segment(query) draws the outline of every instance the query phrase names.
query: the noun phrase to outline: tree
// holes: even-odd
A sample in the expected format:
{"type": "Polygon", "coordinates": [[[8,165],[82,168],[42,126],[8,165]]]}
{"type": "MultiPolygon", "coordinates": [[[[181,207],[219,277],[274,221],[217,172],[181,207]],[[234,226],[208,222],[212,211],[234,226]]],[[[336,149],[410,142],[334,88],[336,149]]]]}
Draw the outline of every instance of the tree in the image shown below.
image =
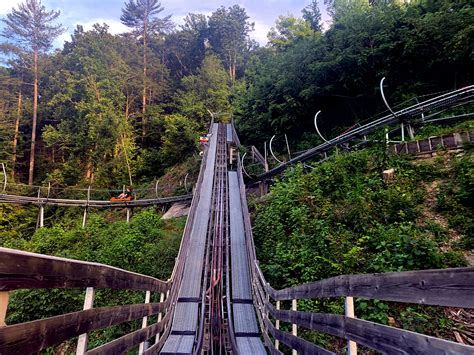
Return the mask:
{"type": "Polygon", "coordinates": [[[307,38],[314,37],[314,32],[311,28],[310,23],[304,20],[297,18],[292,15],[286,16],[279,16],[276,22],[275,27],[272,27],[268,34],[269,43],[274,47],[283,48],[290,46],[294,44],[299,40],[307,38]]]}
{"type": "Polygon", "coordinates": [[[321,27],[321,15],[318,4],[317,0],[311,0],[313,1],[302,10],[303,18],[310,26],[313,31],[317,32],[321,32],[322,28],[321,27]]]}
{"type": "Polygon", "coordinates": [[[60,24],[52,24],[60,16],[60,11],[47,11],[45,7],[41,4],[41,0],[26,0],[26,2],[19,5],[17,9],[13,8],[11,13],[7,14],[6,18],[2,20],[5,24],[5,28],[2,34],[5,37],[13,40],[16,44],[33,55],[32,69],[34,80],[33,86],[34,88],[31,145],[29,167],[29,175],[28,180],[29,186],[33,184],[35,158],[36,130],[37,122],[38,105],[39,57],[41,53],[46,52],[50,49],[53,41],[57,36],[65,31],[60,24]]]}
{"type": "Polygon", "coordinates": [[[209,18],[209,40],[213,49],[227,68],[231,82],[234,83],[237,76],[237,66],[243,55],[250,45],[248,35],[254,28],[254,24],[248,21],[249,17],[244,9],[237,5],[228,8],[222,7],[215,11],[209,18]]]}
{"type": "Polygon", "coordinates": [[[61,153],[64,158],[59,164],[61,172],[57,174],[65,177],[62,182],[77,183],[77,179],[85,171],[84,180],[90,184],[94,182],[105,185],[111,184],[118,181],[131,184],[133,172],[133,160],[135,152],[135,135],[127,109],[128,80],[132,71],[117,50],[123,45],[122,38],[108,34],[108,26],[95,24],[91,31],[84,32],[79,26],[60,58],[64,69],[51,74],[51,81],[47,91],[51,90],[51,97],[49,101],[50,115],[58,123],[45,127],[43,135],[46,146],[61,153]],[[66,169],[73,173],[65,173],[66,169]]]}
{"type": "Polygon", "coordinates": [[[142,111],[143,119],[142,123],[143,127],[143,137],[146,133],[146,112],[148,85],[147,68],[148,70],[147,55],[149,38],[151,34],[164,33],[172,27],[172,23],[170,20],[171,15],[161,18],[157,17],[164,9],[158,0],[129,0],[129,2],[125,4],[125,9],[122,9],[122,14],[121,19],[122,23],[131,28],[134,28],[137,35],[141,37],[143,48],[143,83],[142,106],[142,111]]]}
{"type": "Polygon", "coordinates": [[[222,115],[230,114],[230,106],[229,101],[230,95],[229,80],[223,67],[221,62],[216,56],[210,55],[205,58],[197,75],[186,76],[181,81],[186,91],[179,91],[177,99],[180,111],[183,115],[196,121],[204,128],[208,114],[208,110],[212,112],[218,112],[222,115]]]}

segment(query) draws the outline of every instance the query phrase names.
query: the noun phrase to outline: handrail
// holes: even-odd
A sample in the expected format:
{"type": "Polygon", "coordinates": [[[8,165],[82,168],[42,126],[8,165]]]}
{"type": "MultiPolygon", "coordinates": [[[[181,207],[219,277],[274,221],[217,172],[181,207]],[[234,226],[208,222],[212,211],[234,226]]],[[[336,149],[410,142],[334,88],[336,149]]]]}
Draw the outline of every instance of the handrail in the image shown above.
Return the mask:
{"type": "Polygon", "coordinates": [[[121,354],[143,342],[157,334],[162,332],[165,326],[168,322],[170,318],[171,313],[169,311],[164,318],[159,322],[133,332],[127,334],[121,337],[103,345],[86,352],[87,355],[114,354],[121,354]]]}
{"type": "Polygon", "coordinates": [[[260,181],[267,179],[280,173],[290,166],[300,162],[304,162],[318,155],[323,154],[335,146],[349,142],[357,138],[373,132],[377,129],[394,123],[398,121],[410,118],[418,115],[422,112],[427,112],[434,109],[445,107],[474,96],[474,84],[467,87],[450,92],[411,106],[395,112],[395,116],[391,114],[387,115],[361,126],[310,149],[296,157],[266,172],[261,174],[254,179],[260,181]]]}
{"type": "Polygon", "coordinates": [[[461,344],[446,340],[380,324],[364,320],[346,317],[341,315],[318,313],[284,310],[277,310],[272,306],[267,304],[270,314],[276,319],[298,325],[308,329],[329,334],[351,340],[375,350],[385,353],[424,354],[435,354],[442,351],[457,354],[472,354],[474,349],[472,346],[461,344]]]}
{"type": "Polygon", "coordinates": [[[0,248],[0,291],[6,291],[18,289],[49,288],[84,288],[88,287],[118,289],[123,289],[164,292],[170,288],[172,283],[147,276],[102,264],[82,261],[38,254],[6,248],[0,248]]]}
{"type": "Polygon", "coordinates": [[[44,319],[8,326],[1,328],[0,335],[0,354],[11,353],[23,354],[37,352],[48,347],[59,344],[66,340],[84,333],[137,319],[159,313],[166,308],[167,302],[162,303],[157,303],[139,304],[109,307],[97,308],[76,312],[61,315],[44,319]]]}
{"type": "Polygon", "coordinates": [[[408,303],[458,307],[474,308],[474,266],[464,268],[453,268],[434,270],[428,270],[352,275],[345,275],[296,286],[276,291],[270,288],[269,295],[275,300],[309,299],[314,298],[347,296],[360,297],[408,303]]]}

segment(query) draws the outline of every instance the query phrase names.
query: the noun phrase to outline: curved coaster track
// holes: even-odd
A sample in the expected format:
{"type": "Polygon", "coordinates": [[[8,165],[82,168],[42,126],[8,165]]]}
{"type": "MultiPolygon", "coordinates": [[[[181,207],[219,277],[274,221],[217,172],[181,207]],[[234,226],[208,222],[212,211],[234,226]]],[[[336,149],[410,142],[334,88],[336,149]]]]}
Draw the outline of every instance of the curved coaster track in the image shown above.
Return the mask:
{"type": "Polygon", "coordinates": [[[210,130],[211,136],[206,148],[179,251],[171,278],[165,281],[103,265],[18,251],[4,248],[0,248],[0,354],[24,354],[37,352],[78,336],[76,354],[113,354],[122,353],[138,348],[139,354],[281,354],[290,352],[304,354],[331,354],[333,353],[297,335],[304,329],[337,336],[348,341],[348,351],[355,355],[358,344],[382,353],[395,354],[474,354],[474,347],[355,318],[353,310],[353,297],[437,306],[474,308],[474,268],[466,268],[358,275],[345,275],[275,291],[268,283],[260,270],[254,247],[241,164],[237,148],[238,140],[233,125],[212,124],[210,130]],[[34,288],[86,288],[84,310],[39,320],[12,325],[4,325],[10,290],[34,288]],[[144,291],[144,303],[109,307],[94,307],[94,290],[103,288],[144,291]],[[142,319],[142,328],[90,350],[87,343],[87,334],[95,330],[110,327],[121,323],[142,319]],[[344,297],[346,301],[346,315],[314,313],[298,310],[298,300],[344,297]],[[279,325],[283,323],[290,324],[291,332],[279,325]]]}

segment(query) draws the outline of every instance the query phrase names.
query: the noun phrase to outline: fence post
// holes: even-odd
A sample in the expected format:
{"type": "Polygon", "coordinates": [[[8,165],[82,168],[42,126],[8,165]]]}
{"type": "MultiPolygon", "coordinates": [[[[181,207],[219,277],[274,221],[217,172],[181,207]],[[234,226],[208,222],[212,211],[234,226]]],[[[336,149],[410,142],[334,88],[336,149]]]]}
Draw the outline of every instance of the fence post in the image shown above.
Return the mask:
{"type": "MultiPolygon", "coordinates": [[[[346,297],[345,300],[345,316],[351,318],[355,318],[354,305],[354,298],[352,297],[346,297]]],[[[348,355],[356,355],[357,353],[357,344],[353,341],[349,340],[347,345],[348,349],[348,355]]]]}
{"type": "MultiPolygon", "coordinates": [[[[292,301],[292,311],[297,311],[297,301],[298,300],[294,299],[292,301]]],[[[296,324],[292,324],[292,335],[297,336],[297,326],[296,324]]],[[[292,351],[292,355],[297,355],[297,351],[293,349],[292,351]]]]}
{"type": "MultiPolygon", "coordinates": [[[[160,297],[160,303],[164,302],[165,297],[165,293],[163,292],[161,292],[160,297]]],[[[160,334],[158,333],[157,332],[155,340],[155,344],[157,344],[159,342],[160,338],[160,334]]],[[[157,322],[158,323],[162,321],[162,313],[161,311],[158,315],[157,322]]]]}
{"type": "MultiPolygon", "coordinates": [[[[280,328],[280,320],[276,319],[276,324],[275,326],[278,331],[280,328]]],[[[279,350],[279,340],[277,339],[275,339],[275,349],[279,350]]],[[[280,301],[276,301],[276,309],[279,310],[281,309],[280,301]]]]}
{"type": "Polygon", "coordinates": [[[86,206],[84,211],[83,220],[82,228],[85,228],[86,224],[88,208],[90,198],[90,194],[91,186],[89,186],[87,192],[87,199],[86,206]]]}
{"type": "MultiPolygon", "coordinates": [[[[37,228],[42,228],[44,225],[44,208],[42,202],[39,207],[39,212],[37,224],[37,228]]],[[[38,193],[37,198],[38,196],[38,202],[40,202],[39,200],[41,196],[41,187],[38,188],[38,193]]]]}
{"type": "Polygon", "coordinates": [[[42,228],[44,227],[44,205],[42,204],[40,205],[39,216],[39,227],[42,228]]]}
{"type": "MultiPolygon", "coordinates": [[[[88,335],[89,334],[85,333],[79,336],[76,350],[76,355],[83,355],[87,351],[88,341],[88,335]]],[[[87,310],[93,308],[93,304],[95,295],[95,289],[92,287],[87,287],[85,297],[83,310],[87,310]]]]}
{"type": "Polygon", "coordinates": [[[126,212],[126,222],[129,223],[130,219],[130,209],[131,208],[127,207],[126,212]]]}
{"type": "Polygon", "coordinates": [[[6,316],[9,300],[9,292],[7,291],[2,291],[4,292],[0,292],[0,327],[2,327],[6,326],[6,321],[5,323],[6,316]]]}
{"type": "MultiPolygon", "coordinates": [[[[151,291],[146,291],[145,300],[145,304],[151,303],[150,302],[151,291]]],[[[139,346],[139,354],[142,355],[145,349],[145,342],[141,342],[139,346]]],[[[147,327],[147,324],[148,318],[146,315],[142,320],[142,329],[147,327]]],[[[128,209],[127,210],[128,212],[128,209]]]]}
{"type": "Polygon", "coordinates": [[[3,175],[4,175],[3,190],[2,189],[3,193],[6,189],[7,183],[7,175],[6,168],[4,163],[1,163],[2,167],[3,175]]]}

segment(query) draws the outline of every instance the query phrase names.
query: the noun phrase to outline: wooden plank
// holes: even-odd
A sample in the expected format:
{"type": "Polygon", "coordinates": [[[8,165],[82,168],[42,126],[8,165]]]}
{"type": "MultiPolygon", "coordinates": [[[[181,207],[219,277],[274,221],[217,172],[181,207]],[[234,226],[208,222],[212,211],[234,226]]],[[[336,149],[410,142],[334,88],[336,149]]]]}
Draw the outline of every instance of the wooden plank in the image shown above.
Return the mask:
{"type": "MultiPolygon", "coordinates": [[[[158,342],[157,342],[149,348],[144,351],[143,355],[145,355],[158,354],[158,353],[164,345],[166,341],[171,330],[171,326],[167,326],[163,335],[159,340],[158,342]]],[[[169,312],[171,315],[172,317],[172,312],[169,312]]]]}
{"type": "Polygon", "coordinates": [[[93,263],[26,252],[5,248],[0,248],[0,291],[6,291],[23,288],[84,288],[88,287],[117,289],[148,290],[159,292],[167,291],[170,287],[170,283],[155,278],[97,263],[93,263]]]}
{"type": "Polygon", "coordinates": [[[267,303],[267,308],[272,316],[276,319],[286,322],[295,323],[305,328],[337,336],[343,338],[352,340],[358,343],[383,353],[398,354],[428,354],[432,355],[443,354],[474,354],[474,347],[453,342],[417,333],[358,319],[346,317],[341,315],[313,313],[296,311],[281,310],[277,310],[272,306],[267,303]]]}
{"type": "Polygon", "coordinates": [[[251,146],[251,150],[254,155],[256,159],[261,165],[265,167],[265,159],[261,153],[258,150],[255,146],[251,146]]]}
{"type": "Polygon", "coordinates": [[[336,354],[326,349],[320,347],[310,342],[305,340],[286,332],[276,329],[271,322],[267,319],[265,319],[265,324],[268,330],[273,337],[283,343],[295,350],[302,355],[313,355],[317,354],[324,355],[334,355],[336,354]]]}
{"type": "Polygon", "coordinates": [[[2,327],[6,326],[6,322],[5,321],[8,307],[9,301],[9,292],[0,292],[0,327],[2,327]]]}
{"type": "Polygon", "coordinates": [[[0,354],[24,354],[36,352],[46,348],[60,343],[66,340],[84,333],[122,323],[138,319],[148,315],[152,315],[164,310],[167,306],[167,302],[161,303],[140,304],[110,307],[98,308],[66,314],[49,318],[4,327],[0,329],[0,354]]]}
{"type": "Polygon", "coordinates": [[[147,327],[125,335],[108,343],[98,347],[91,350],[86,353],[87,355],[91,355],[108,354],[112,355],[117,354],[121,354],[141,343],[145,342],[148,339],[161,332],[170,318],[170,311],[165,316],[161,322],[157,323],[147,327]]]}
{"type": "Polygon", "coordinates": [[[350,275],[345,275],[305,284],[277,291],[267,288],[272,298],[276,300],[307,299],[313,298],[346,296],[361,297],[391,301],[432,305],[474,308],[474,267],[458,268],[390,273],[350,275]]]}
{"type": "MultiPolygon", "coordinates": [[[[145,304],[151,303],[150,302],[151,293],[150,291],[146,291],[145,300],[145,304]]],[[[142,329],[147,328],[148,322],[148,317],[143,317],[142,322],[142,329]]],[[[145,347],[145,343],[143,341],[139,346],[139,355],[141,355],[143,352],[145,347]]],[[[160,312],[159,314],[161,314],[160,312]]]]}
{"type": "MultiPolygon", "coordinates": [[[[355,318],[354,302],[354,298],[352,297],[345,297],[345,316],[349,318],[355,318]]],[[[349,340],[348,343],[347,347],[348,351],[348,355],[357,355],[357,343],[353,341],[349,340]]]]}
{"type": "MultiPolygon", "coordinates": [[[[82,355],[87,351],[88,345],[88,333],[84,333],[80,335],[79,336],[76,349],[76,355],[82,355]]],[[[83,310],[88,310],[93,308],[93,305],[95,297],[95,289],[91,287],[87,287],[84,302],[83,310]]]]}

